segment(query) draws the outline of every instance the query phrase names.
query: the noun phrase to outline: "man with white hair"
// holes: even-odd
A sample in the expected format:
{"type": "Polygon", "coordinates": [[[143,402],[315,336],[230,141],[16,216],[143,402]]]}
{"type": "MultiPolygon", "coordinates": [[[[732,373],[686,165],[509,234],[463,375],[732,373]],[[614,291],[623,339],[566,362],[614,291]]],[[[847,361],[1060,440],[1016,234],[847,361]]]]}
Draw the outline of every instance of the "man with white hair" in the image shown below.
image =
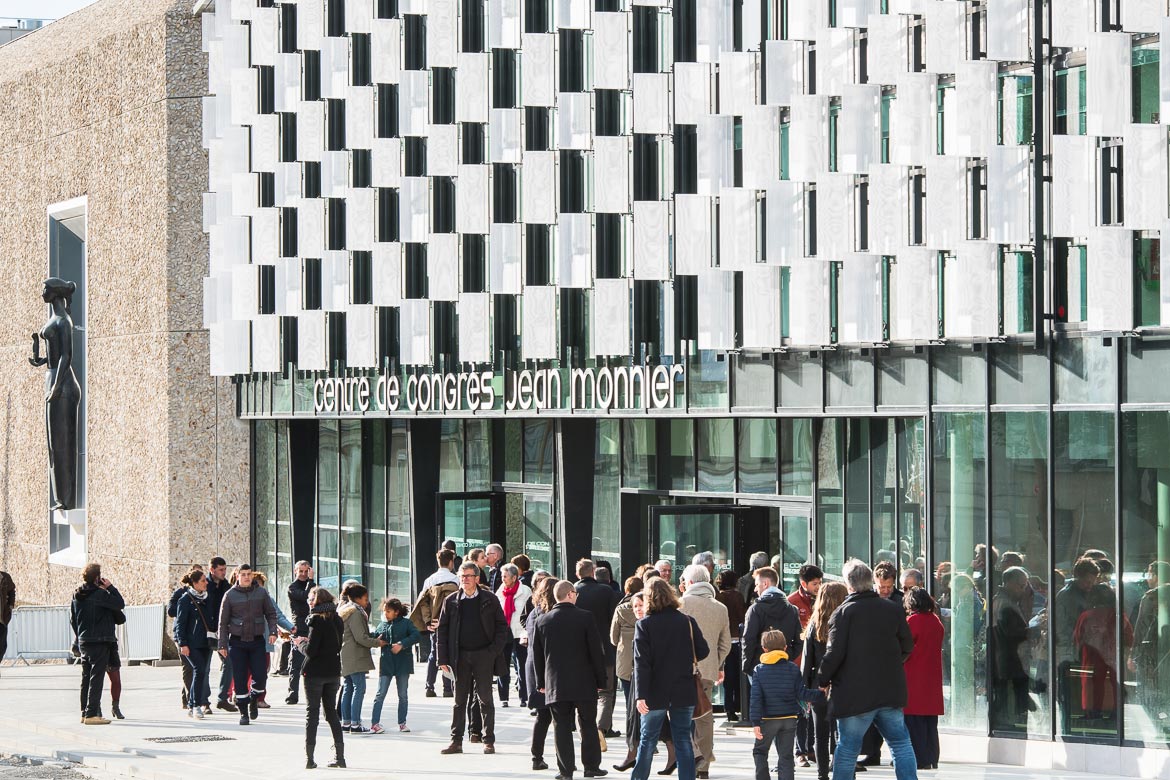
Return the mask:
{"type": "Polygon", "coordinates": [[[702,565],[707,569],[709,577],[714,578],[715,560],[713,552],[709,551],[705,551],[696,554],[691,561],[692,565],[702,565]]]}
{"type": "Polygon", "coordinates": [[[745,605],[749,605],[756,599],[754,572],[769,565],[769,557],[767,552],[759,551],[752,554],[750,558],[748,572],[740,577],[736,586],[744,600],[745,605]]]}
{"type": "Polygon", "coordinates": [[[672,572],[673,568],[671,562],[665,559],[659,559],[654,565],[655,570],[658,571],[659,575],[669,583],[673,584],[672,579],[672,572]]]}
{"type": "MultiPolygon", "coordinates": [[[[707,567],[701,563],[695,563],[685,569],[680,579],[680,589],[683,593],[681,600],[680,611],[694,619],[712,652],[699,662],[699,669],[708,698],[712,697],[714,685],[723,681],[723,664],[731,648],[731,637],[727,607],[717,600],[707,567]]],[[[707,779],[710,765],[713,759],[714,714],[710,712],[693,720],[699,760],[696,765],[698,780],[707,779]]]]}
{"type": "Polygon", "coordinates": [[[833,780],[848,780],[853,778],[863,737],[873,723],[892,749],[897,780],[917,780],[917,763],[903,715],[907,700],[907,686],[903,664],[912,651],[914,642],[902,606],[881,597],[874,589],[873,571],[859,559],[851,559],[843,567],[843,576],[850,594],[830,618],[826,651],[819,666],[819,687],[831,686],[829,702],[830,715],[837,720],[839,736],[833,762],[833,780]]]}
{"type": "Polygon", "coordinates": [[[502,582],[501,575],[501,563],[504,558],[504,554],[503,547],[497,543],[490,543],[485,550],[485,554],[488,567],[487,577],[488,581],[487,584],[490,590],[495,593],[502,582]]]}

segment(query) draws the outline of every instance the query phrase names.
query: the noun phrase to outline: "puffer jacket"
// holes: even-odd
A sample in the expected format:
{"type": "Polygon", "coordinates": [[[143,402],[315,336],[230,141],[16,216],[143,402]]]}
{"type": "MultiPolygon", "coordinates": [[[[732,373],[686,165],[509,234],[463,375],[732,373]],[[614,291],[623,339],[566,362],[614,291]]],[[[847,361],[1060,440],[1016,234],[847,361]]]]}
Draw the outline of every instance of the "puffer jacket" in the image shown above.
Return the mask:
{"type": "Polygon", "coordinates": [[[243,588],[238,584],[229,589],[224,595],[220,605],[218,623],[218,649],[228,649],[229,639],[233,638],[240,641],[251,641],[257,639],[264,639],[277,633],[277,616],[274,604],[266,589],[253,582],[248,588],[243,588]]]}
{"type": "Polygon", "coordinates": [[[378,637],[371,634],[367,614],[362,608],[350,601],[340,605],[338,612],[344,626],[341,650],[341,676],[372,671],[375,667],[369,650],[380,645],[378,637]]]}
{"type": "Polygon", "coordinates": [[[619,604],[615,611],[611,622],[609,635],[610,641],[616,648],[616,676],[620,679],[628,681],[632,679],[633,673],[633,643],[637,619],[632,608],[631,597],[626,596],[619,604]]]}
{"type": "Polygon", "coordinates": [[[801,672],[795,664],[789,661],[787,653],[780,650],[764,652],[759,663],[755,668],[751,688],[749,718],[754,726],[760,726],[763,719],[794,716],[801,713],[800,701],[816,703],[823,702],[826,698],[821,690],[804,686],[801,672]]]}
{"type": "Polygon", "coordinates": [[[697,582],[688,585],[680,601],[680,611],[694,619],[708,644],[710,651],[706,658],[700,661],[698,666],[703,680],[715,684],[731,647],[731,639],[728,612],[725,606],[715,599],[715,588],[709,582],[697,582]]]}
{"type": "Polygon", "coordinates": [[[383,620],[375,630],[374,635],[385,640],[386,644],[381,650],[379,669],[379,675],[397,677],[401,675],[413,673],[413,660],[409,650],[421,640],[421,635],[410,619],[403,617],[399,617],[392,621],[383,620]],[[401,644],[401,649],[396,655],[391,649],[395,643],[401,644]]]}
{"type": "Polygon", "coordinates": [[[116,588],[111,584],[106,590],[94,585],[85,584],[75,592],[71,606],[71,625],[79,643],[113,643],[117,641],[115,626],[126,621],[122,612],[125,606],[125,601],[116,588]]]}
{"type": "Polygon", "coordinates": [[[324,678],[336,680],[341,676],[340,654],[342,647],[343,624],[337,613],[337,608],[333,602],[314,606],[306,622],[308,640],[302,649],[306,659],[302,667],[302,675],[306,677],[324,678]]]}
{"type": "Polygon", "coordinates": [[[768,590],[753,603],[746,613],[744,630],[742,640],[742,660],[744,674],[752,675],[760,659],[762,634],[769,630],[780,630],[784,633],[788,643],[787,652],[790,658],[800,657],[802,650],[801,629],[798,609],[788,602],[787,598],[780,590],[772,588],[768,590]]]}

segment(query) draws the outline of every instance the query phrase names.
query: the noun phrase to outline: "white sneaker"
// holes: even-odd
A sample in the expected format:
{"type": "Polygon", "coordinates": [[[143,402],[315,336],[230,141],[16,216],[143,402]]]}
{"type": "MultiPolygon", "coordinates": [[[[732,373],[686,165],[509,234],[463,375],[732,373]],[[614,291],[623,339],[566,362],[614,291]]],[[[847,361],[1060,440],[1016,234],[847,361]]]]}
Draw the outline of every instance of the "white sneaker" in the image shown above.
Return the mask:
{"type": "Polygon", "coordinates": [[[196,707],[191,709],[191,716],[195,719],[201,720],[205,717],[202,710],[200,707],[196,707]]]}

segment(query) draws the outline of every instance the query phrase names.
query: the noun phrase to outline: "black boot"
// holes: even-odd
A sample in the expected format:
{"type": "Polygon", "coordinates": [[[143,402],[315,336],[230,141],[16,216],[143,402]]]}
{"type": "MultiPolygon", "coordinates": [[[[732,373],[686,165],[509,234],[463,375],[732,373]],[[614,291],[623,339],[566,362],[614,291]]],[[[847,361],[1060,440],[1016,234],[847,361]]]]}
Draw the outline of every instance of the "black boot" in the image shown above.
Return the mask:
{"type": "Polygon", "coordinates": [[[112,712],[113,716],[117,719],[125,719],[125,717],[121,711],[119,705],[119,701],[112,701],[112,712]]]}
{"type": "Polygon", "coordinates": [[[327,765],[330,768],[346,768],[346,762],[344,756],[344,748],[335,749],[336,758],[332,762],[327,765]]]}
{"type": "Polygon", "coordinates": [[[306,769],[314,769],[318,767],[314,760],[315,744],[316,743],[308,742],[306,744],[306,769]]]}
{"type": "Polygon", "coordinates": [[[256,698],[252,697],[248,704],[248,710],[250,718],[254,720],[258,718],[258,704],[256,698]]]}

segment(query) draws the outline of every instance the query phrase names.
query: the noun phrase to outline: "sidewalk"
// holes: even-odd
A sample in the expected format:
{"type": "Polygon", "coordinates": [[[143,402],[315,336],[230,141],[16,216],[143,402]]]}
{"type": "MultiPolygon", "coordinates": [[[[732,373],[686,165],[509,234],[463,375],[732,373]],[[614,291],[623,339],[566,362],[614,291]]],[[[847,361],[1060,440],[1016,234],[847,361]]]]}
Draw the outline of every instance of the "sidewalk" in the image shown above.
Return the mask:
{"type": "MultiPolygon", "coordinates": [[[[259,720],[249,727],[239,727],[236,716],[220,711],[200,722],[187,717],[179,702],[180,674],[179,668],[124,667],[122,704],[127,720],[100,727],[80,725],[78,709],[79,666],[44,665],[5,667],[0,672],[0,752],[66,758],[114,775],[161,780],[197,776],[224,778],[296,777],[304,774],[304,707],[284,705],[287,677],[270,678],[270,709],[261,711],[259,720]],[[203,741],[150,741],[162,738],[203,741]]],[[[422,674],[412,678],[409,722],[411,734],[346,735],[347,778],[422,778],[437,773],[470,778],[497,778],[507,775],[552,780],[556,773],[551,732],[544,755],[551,769],[531,773],[529,746],[532,718],[520,707],[497,708],[497,755],[483,756],[478,745],[464,742],[464,755],[442,756],[439,752],[449,741],[450,699],[424,697],[422,674]]],[[[1009,767],[945,763],[937,770],[920,776],[960,780],[1031,780],[1090,777],[1112,780],[1111,776],[1039,771],[1009,767]]],[[[750,730],[716,731],[716,762],[711,769],[711,778],[752,778],[750,730]]],[[[624,737],[611,740],[603,765],[614,779],[630,776],[611,769],[625,754],[624,737]]],[[[316,758],[323,774],[332,752],[327,726],[322,722],[316,758]]],[[[894,777],[892,768],[873,768],[862,777],[872,780],[894,777]]],[[[376,685],[370,685],[363,710],[368,718],[376,685]]],[[[797,778],[815,779],[815,769],[797,769],[797,778]]],[[[659,757],[653,770],[662,769],[663,757],[659,757]]],[[[103,712],[109,716],[107,689],[103,712]]],[[[615,725],[625,722],[615,712],[615,725]]],[[[213,682],[219,664],[213,661],[213,682]]],[[[388,712],[396,712],[391,699],[388,712]]]]}

